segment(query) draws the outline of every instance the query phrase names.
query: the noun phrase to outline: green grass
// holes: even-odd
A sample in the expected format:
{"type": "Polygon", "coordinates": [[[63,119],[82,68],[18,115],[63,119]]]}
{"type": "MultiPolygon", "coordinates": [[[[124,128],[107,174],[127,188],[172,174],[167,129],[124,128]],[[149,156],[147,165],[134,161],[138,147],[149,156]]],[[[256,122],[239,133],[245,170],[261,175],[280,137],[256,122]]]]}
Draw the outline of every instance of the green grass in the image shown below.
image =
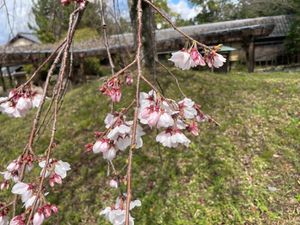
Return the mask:
{"type": "MultiPolygon", "coordinates": [[[[192,139],[193,143],[188,149],[165,149],[154,142],[155,130],[144,137],[145,144],[143,148],[135,152],[133,167],[133,196],[142,200],[142,207],[132,211],[137,225],[151,225],[162,224],[166,225],[235,224],[300,224],[299,208],[300,194],[300,98],[300,74],[295,73],[233,74],[218,74],[191,72],[183,73],[174,69],[185,93],[202,106],[203,110],[215,118],[222,125],[218,128],[208,124],[201,125],[202,132],[199,137],[192,139]]],[[[72,164],[72,169],[63,185],[55,188],[47,198],[52,202],[58,204],[60,209],[59,215],[47,223],[51,224],[109,224],[98,215],[100,210],[114,202],[117,192],[108,188],[106,174],[107,164],[100,156],[84,153],[84,145],[93,140],[93,131],[103,130],[103,119],[109,110],[108,103],[96,90],[100,82],[93,82],[74,89],[67,94],[64,106],[60,114],[58,133],[56,140],[57,147],[53,155],[72,164]]],[[[24,119],[12,119],[0,114],[0,148],[1,152],[0,171],[4,170],[4,166],[21,152],[26,142],[33,113],[24,119]]],[[[158,77],[168,97],[180,99],[176,86],[169,75],[161,72],[158,77]]],[[[123,91],[126,100],[121,105],[125,107],[133,95],[133,87],[123,91]]],[[[38,152],[43,152],[47,143],[47,134],[35,147],[38,152]]],[[[127,152],[114,162],[119,168],[123,166],[127,152]]],[[[1,201],[9,192],[1,192],[0,197],[1,201]]]]}

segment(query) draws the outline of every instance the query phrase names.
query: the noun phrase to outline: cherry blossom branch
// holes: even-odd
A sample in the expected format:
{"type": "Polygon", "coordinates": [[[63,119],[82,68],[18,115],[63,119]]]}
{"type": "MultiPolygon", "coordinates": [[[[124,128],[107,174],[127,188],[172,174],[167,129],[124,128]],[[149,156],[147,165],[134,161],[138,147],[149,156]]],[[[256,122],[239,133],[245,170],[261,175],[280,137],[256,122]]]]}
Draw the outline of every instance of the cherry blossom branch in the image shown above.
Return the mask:
{"type": "Polygon", "coordinates": [[[142,74],[141,56],[142,44],[142,0],[138,0],[137,5],[137,22],[138,26],[137,29],[137,49],[136,53],[137,69],[137,73],[136,94],[135,98],[136,100],[136,105],[134,115],[133,123],[132,127],[131,142],[128,159],[127,178],[127,187],[126,204],[125,225],[129,225],[129,214],[131,199],[131,178],[132,162],[133,150],[136,146],[136,139],[138,119],[138,115],[140,104],[139,106],[140,86],[140,81],[142,74]]]}
{"type": "Polygon", "coordinates": [[[177,85],[178,89],[182,95],[183,97],[187,97],[184,93],[181,88],[178,80],[176,76],[163,64],[158,60],[155,60],[158,64],[166,70],[174,79],[177,85]]]}
{"type": "MultiPolygon", "coordinates": [[[[60,54],[57,52],[60,52],[65,44],[66,43],[66,39],[64,39],[54,51],[50,54],[34,72],[30,77],[25,83],[20,85],[17,89],[18,90],[20,90],[27,86],[38,74],[44,66],[52,60],[56,54],[60,54]]],[[[0,101],[0,104],[2,104],[6,102],[11,100],[14,96],[13,94],[11,97],[0,101]]]]}
{"type": "Polygon", "coordinates": [[[110,78],[115,78],[121,75],[122,74],[131,67],[137,62],[137,57],[135,57],[135,59],[130,63],[116,73],[110,78]]]}
{"type": "Polygon", "coordinates": [[[111,56],[110,49],[107,36],[106,27],[107,27],[106,25],[105,18],[105,14],[103,6],[103,0],[100,0],[100,8],[102,20],[102,27],[104,40],[104,44],[107,52],[107,54],[109,61],[111,69],[112,74],[114,74],[114,69],[115,67],[111,56]]]}
{"type": "Polygon", "coordinates": [[[46,151],[46,155],[45,168],[42,170],[41,179],[39,183],[38,191],[31,210],[26,224],[29,225],[35,208],[36,208],[39,198],[42,192],[43,187],[46,176],[46,169],[48,165],[50,162],[50,156],[54,147],[54,140],[56,132],[57,121],[57,117],[59,109],[59,104],[61,99],[62,101],[61,95],[65,86],[63,83],[69,54],[69,50],[74,36],[75,30],[82,12],[84,11],[86,5],[84,5],[84,7],[77,8],[70,16],[69,31],[67,37],[67,42],[66,46],[64,50],[64,53],[62,61],[62,65],[59,73],[58,80],[55,87],[54,92],[54,115],[50,140],[48,147],[46,151]]]}
{"type": "Polygon", "coordinates": [[[166,14],[162,11],[154,4],[151,1],[147,0],[142,0],[145,2],[150,5],[153,9],[165,19],[173,28],[175,30],[182,35],[191,41],[197,43],[198,46],[202,47],[202,48],[210,51],[211,49],[210,47],[204,44],[199,42],[181,30],[170,20],[166,14]]]}

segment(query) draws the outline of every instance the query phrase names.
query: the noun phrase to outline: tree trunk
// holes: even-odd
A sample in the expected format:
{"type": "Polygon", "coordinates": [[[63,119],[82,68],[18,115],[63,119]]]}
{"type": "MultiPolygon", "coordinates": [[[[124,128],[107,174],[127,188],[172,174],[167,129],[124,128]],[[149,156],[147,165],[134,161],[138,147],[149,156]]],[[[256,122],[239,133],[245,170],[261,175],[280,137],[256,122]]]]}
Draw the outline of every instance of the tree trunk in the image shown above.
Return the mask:
{"type": "Polygon", "coordinates": [[[2,71],[2,69],[0,66],[0,77],[2,84],[3,90],[5,93],[7,89],[6,88],[5,82],[2,71]]]}
{"type": "MultiPolygon", "coordinates": [[[[145,63],[146,68],[148,69],[152,76],[155,81],[156,77],[156,64],[155,60],[157,56],[156,42],[155,33],[155,20],[152,8],[146,3],[144,2],[142,3],[143,13],[142,17],[143,27],[142,35],[143,39],[143,56],[145,63]]],[[[137,0],[129,0],[130,10],[130,15],[134,38],[134,42],[135,48],[137,43],[136,37],[137,27],[137,0]]]]}
{"type": "Polygon", "coordinates": [[[12,89],[14,86],[12,76],[10,72],[8,65],[6,68],[8,75],[10,86],[12,89]]]}
{"type": "Polygon", "coordinates": [[[246,38],[244,41],[243,48],[244,46],[246,58],[246,62],[249,74],[254,72],[255,64],[255,49],[254,40],[251,36],[250,38],[246,38]]]}

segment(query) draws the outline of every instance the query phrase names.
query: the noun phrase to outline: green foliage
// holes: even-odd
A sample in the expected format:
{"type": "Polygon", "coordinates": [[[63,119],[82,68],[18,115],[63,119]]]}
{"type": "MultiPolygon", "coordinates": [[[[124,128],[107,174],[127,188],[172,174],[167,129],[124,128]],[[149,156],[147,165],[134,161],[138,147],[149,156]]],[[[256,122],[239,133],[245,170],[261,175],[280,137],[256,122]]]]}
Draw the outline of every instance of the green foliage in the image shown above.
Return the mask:
{"type": "Polygon", "coordinates": [[[295,53],[299,52],[300,46],[300,1],[294,0],[294,8],[295,14],[293,20],[293,22],[290,28],[286,42],[286,45],[288,49],[291,53],[295,53]]]}
{"type": "MultiPolygon", "coordinates": [[[[62,35],[66,33],[68,28],[69,21],[69,17],[70,13],[74,10],[74,4],[70,4],[69,6],[62,6],[59,0],[39,0],[34,2],[32,10],[35,17],[36,24],[37,26],[30,25],[30,28],[36,31],[40,40],[45,43],[52,43],[62,38],[62,35]]],[[[89,27],[90,29],[99,30],[101,24],[98,5],[94,3],[93,7],[87,7],[79,25],[79,28],[89,27]]]]}
{"type": "Polygon", "coordinates": [[[88,57],[90,58],[85,58],[84,63],[85,73],[89,75],[97,74],[98,76],[102,76],[103,74],[103,69],[101,67],[100,63],[100,59],[96,57],[88,57]]]}
{"type": "MultiPolygon", "coordinates": [[[[134,152],[133,177],[133,197],[141,199],[143,206],[132,211],[138,225],[162,225],[259,224],[299,224],[299,215],[296,209],[299,205],[300,140],[299,97],[300,93],[299,86],[300,78],[298,73],[246,74],[248,73],[215,74],[195,71],[183,72],[173,69],[185,93],[202,106],[203,111],[214,117],[222,125],[218,128],[206,123],[200,126],[202,132],[199,137],[193,138],[191,148],[171,149],[163,148],[154,141],[155,132],[149,130],[144,138],[145,144],[143,148],[134,152]],[[268,187],[276,187],[276,191],[270,191],[268,187]]],[[[103,119],[109,110],[108,103],[97,91],[100,82],[93,82],[74,89],[67,94],[59,119],[58,133],[56,139],[57,147],[53,155],[72,164],[72,169],[63,184],[54,188],[46,198],[59,205],[60,214],[46,223],[66,225],[65,224],[107,225],[110,224],[99,215],[99,211],[113,202],[118,193],[108,187],[106,174],[107,164],[100,155],[88,154],[84,153],[84,145],[93,140],[93,131],[103,130],[103,119]]],[[[34,112],[23,119],[12,119],[0,114],[1,129],[0,134],[0,171],[4,171],[4,166],[21,152],[27,140],[34,112]]],[[[165,71],[160,71],[159,81],[164,88],[167,97],[181,99],[175,83],[165,71]]],[[[134,87],[123,89],[124,101],[115,107],[125,107],[134,95],[134,87]]],[[[34,149],[42,153],[47,145],[48,129],[34,149]]],[[[127,150],[117,158],[115,163],[121,167],[126,162],[127,150]]],[[[7,196],[8,192],[0,192],[1,201],[7,196]]]]}
{"type": "Polygon", "coordinates": [[[74,42],[80,42],[92,39],[96,39],[99,38],[99,33],[97,32],[98,31],[92,28],[86,27],[85,28],[81,28],[77,30],[76,31],[74,37],[74,42]]]}
{"type": "Polygon", "coordinates": [[[281,15],[290,14],[294,12],[293,7],[293,1],[295,0],[284,0],[286,1],[278,0],[267,1],[255,0],[241,0],[237,6],[237,17],[242,18],[248,18],[266,16],[270,16],[281,15]]]}
{"type": "Polygon", "coordinates": [[[284,1],[280,0],[265,1],[257,0],[242,0],[238,1],[228,0],[190,0],[193,4],[201,6],[202,10],[197,16],[194,20],[200,23],[221,21],[228,20],[247,18],[259,17],[264,16],[272,16],[277,15],[290,14],[295,12],[293,5],[293,1],[298,2],[297,0],[288,0],[284,1]]]}

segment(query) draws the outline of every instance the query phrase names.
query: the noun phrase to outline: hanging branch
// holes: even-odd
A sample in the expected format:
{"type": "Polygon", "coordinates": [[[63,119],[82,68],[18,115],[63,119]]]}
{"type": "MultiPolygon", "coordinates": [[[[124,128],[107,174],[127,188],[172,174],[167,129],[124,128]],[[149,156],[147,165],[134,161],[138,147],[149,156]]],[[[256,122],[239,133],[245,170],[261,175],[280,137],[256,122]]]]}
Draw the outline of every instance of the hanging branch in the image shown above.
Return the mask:
{"type": "Polygon", "coordinates": [[[138,0],[137,5],[137,49],[136,53],[137,69],[137,73],[136,94],[135,98],[136,104],[132,128],[131,139],[131,143],[129,151],[128,161],[127,174],[127,185],[126,206],[125,225],[129,225],[129,214],[131,198],[131,179],[132,161],[133,151],[136,145],[136,140],[138,117],[139,110],[140,104],[139,106],[140,86],[140,81],[142,74],[141,56],[142,46],[142,5],[141,0],[138,0]]]}
{"type": "MultiPolygon", "coordinates": [[[[175,75],[163,64],[156,60],[175,80],[178,88],[184,98],[179,102],[164,96],[163,89],[159,91],[157,87],[142,74],[142,14],[142,0],[137,0],[137,48],[134,60],[116,73],[114,69],[114,64],[111,56],[104,17],[103,0],[100,0],[104,38],[105,45],[111,68],[111,75],[103,84],[99,91],[111,98],[113,104],[120,101],[122,95],[121,88],[123,84],[130,85],[134,82],[132,77],[128,75],[128,69],[137,65],[135,96],[131,103],[125,108],[118,111],[113,110],[105,118],[106,131],[102,132],[95,132],[97,141],[86,145],[86,150],[104,154],[103,158],[108,161],[108,172],[112,167],[114,179],[110,183],[110,187],[119,188],[119,196],[116,204],[100,212],[113,223],[116,218],[113,214],[117,213],[119,218],[127,225],[131,224],[132,218],[130,214],[131,209],[142,204],[139,200],[132,201],[132,167],[134,150],[142,147],[143,143],[141,136],[145,134],[139,122],[152,128],[163,129],[156,135],[156,141],[168,148],[175,148],[179,146],[188,147],[191,141],[184,135],[187,133],[194,136],[198,135],[198,123],[208,121],[219,125],[215,120],[202,112],[201,107],[186,96],[183,92],[175,75]],[[127,163],[118,171],[112,161],[117,155],[129,147],[127,163]],[[152,89],[147,93],[140,90],[142,81],[152,89]],[[126,116],[134,105],[133,121],[127,121],[126,116]],[[118,185],[121,181],[127,184],[126,196],[118,185]]],[[[70,51],[76,27],[88,3],[84,0],[63,0],[63,4],[69,4],[73,1],[80,5],[70,16],[68,33],[65,39],[37,70],[28,81],[17,89],[7,101],[11,101],[12,105],[6,105],[6,107],[12,107],[16,105],[21,97],[26,98],[32,98],[33,94],[30,86],[30,82],[40,69],[53,58],[55,58],[48,72],[46,81],[43,90],[40,95],[41,99],[32,126],[28,141],[20,157],[10,164],[19,163],[21,168],[17,170],[19,180],[12,189],[15,196],[13,201],[5,205],[0,205],[0,211],[5,217],[7,213],[2,211],[13,205],[13,216],[15,214],[19,191],[17,185],[26,185],[25,189],[31,188],[34,199],[24,213],[11,220],[17,220],[22,224],[30,225],[32,221],[39,221],[33,224],[41,224],[44,219],[44,213],[49,214],[49,207],[51,207],[50,213],[57,212],[57,208],[46,201],[45,194],[45,183],[48,179],[50,187],[56,183],[61,183],[70,167],[68,163],[52,158],[52,153],[56,146],[55,139],[59,112],[61,107],[72,70],[73,59],[70,51]],[[42,170],[39,178],[33,183],[26,184],[22,182],[25,175],[25,169],[34,162],[38,162],[42,170]],[[37,156],[34,147],[50,122],[51,122],[50,138],[43,156],[37,156]],[[56,67],[59,63],[61,65],[51,99],[47,109],[43,110],[50,81],[56,67]],[[59,163],[63,165],[64,175],[56,174],[56,167],[59,163]],[[59,176],[58,180],[51,181],[53,175],[59,176]]],[[[195,40],[177,28],[167,16],[149,0],[144,0],[166,20],[170,23],[175,30],[192,42],[191,48],[172,53],[171,61],[178,67],[184,70],[199,66],[220,67],[226,61],[223,56],[216,53],[216,48],[211,48],[195,40]],[[205,51],[204,57],[197,51],[197,46],[202,47],[205,51]]],[[[8,180],[1,184],[1,188],[8,186],[8,180]]],[[[9,170],[10,165],[7,172],[16,172],[9,170]]],[[[21,192],[23,202],[23,196],[21,192]]]]}
{"type": "Polygon", "coordinates": [[[107,52],[107,54],[109,61],[111,69],[112,74],[116,73],[114,71],[114,69],[115,67],[111,56],[110,49],[107,36],[107,32],[106,30],[107,26],[105,20],[105,11],[103,5],[103,0],[100,0],[100,8],[102,20],[102,27],[104,40],[104,44],[107,52]]]}
{"type": "Polygon", "coordinates": [[[150,5],[153,9],[165,19],[173,28],[175,30],[182,35],[191,41],[197,43],[198,46],[202,47],[202,48],[210,51],[211,49],[210,47],[202,43],[201,43],[194,39],[190,36],[178,28],[165,13],[161,10],[154,4],[151,1],[147,0],[142,0],[145,2],[150,5]]]}

